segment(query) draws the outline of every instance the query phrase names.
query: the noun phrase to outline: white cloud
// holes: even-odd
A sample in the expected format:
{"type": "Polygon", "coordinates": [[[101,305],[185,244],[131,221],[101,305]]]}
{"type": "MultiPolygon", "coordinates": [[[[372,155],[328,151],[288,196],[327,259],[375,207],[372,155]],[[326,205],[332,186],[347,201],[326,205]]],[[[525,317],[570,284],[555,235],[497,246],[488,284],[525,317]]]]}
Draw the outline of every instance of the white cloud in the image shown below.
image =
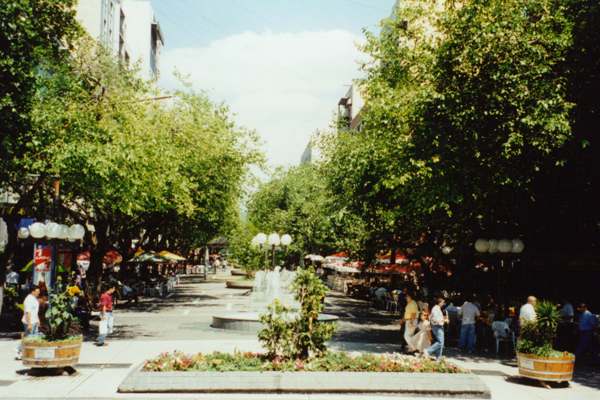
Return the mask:
{"type": "Polygon", "coordinates": [[[350,81],[359,76],[357,61],[362,57],[356,46],[360,38],[352,33],[341,30],[328,31],[291,33],[245,32],[214,41],[205,47],[172,49],[164,52],[161,57],[161,85],[171,89],[177,84],[171,73],[176,70],[188,76],[196,89],[206,90],[215,101],[226,101],[237,115],[238,124],[258,130],[265,143],[264,149],[271,165],[290,165],[298,163],[302,152],[315,129],[328,127],[338,100],[345,92],[350,81]]]}

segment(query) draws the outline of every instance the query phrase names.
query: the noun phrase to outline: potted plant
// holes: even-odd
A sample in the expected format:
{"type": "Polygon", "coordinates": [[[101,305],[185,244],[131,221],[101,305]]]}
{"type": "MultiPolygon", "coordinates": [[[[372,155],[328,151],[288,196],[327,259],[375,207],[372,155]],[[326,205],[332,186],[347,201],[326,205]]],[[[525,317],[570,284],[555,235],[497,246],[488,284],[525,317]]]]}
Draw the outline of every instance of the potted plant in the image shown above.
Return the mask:
{"type": "Polygon", "coordinates": [[[24,337],[22,341],[22,361],[25,366],[36,368],[59,368],[70,367],[78,363],[83,338],[73,308],[73,294],[58,284],[56,290],[50,294],[48,307],[41,322],[40,330],[43,334],[36,336],[24,337]]]}
{"type": "Polygon", "coordinates": [[[522,376],[542,381],[567,382],[572,380],[575,358],[574,354],[555,350],[553,344],[555,338],[560,317],[556,305],[548,301],[542,301],[536,305],[536,321],[526,322],[521,325],[520,335],[517,342],[517,354],[519,373],[522,376]]]}

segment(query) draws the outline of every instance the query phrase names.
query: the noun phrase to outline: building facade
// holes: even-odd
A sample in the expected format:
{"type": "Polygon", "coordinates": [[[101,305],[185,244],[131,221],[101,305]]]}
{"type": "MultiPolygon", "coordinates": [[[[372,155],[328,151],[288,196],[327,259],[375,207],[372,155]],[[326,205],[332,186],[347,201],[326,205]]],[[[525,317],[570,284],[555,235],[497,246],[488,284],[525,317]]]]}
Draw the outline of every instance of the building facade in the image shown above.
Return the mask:
{"type": "Polygon", "coordinates": [[[338,112],[338,128],[342,128],[354,130],[360,130],[362,122],[362,112],[365,102],[362,93],[361,84],[359,80],[354,80],[344,96],[339,100],[337,114],[338,112]]]}
{"type": "Polygon", "coordinates": [[[139,68],[140,76],[145,79],[152,80],[157,80],[159,76],[159,63],[160,53],[164,43],[163,35],[149,0],[79,0],[77,8],[77,17],[80,23],[92,38],[97,40],[114,54],[125,65],[139,68]]]}

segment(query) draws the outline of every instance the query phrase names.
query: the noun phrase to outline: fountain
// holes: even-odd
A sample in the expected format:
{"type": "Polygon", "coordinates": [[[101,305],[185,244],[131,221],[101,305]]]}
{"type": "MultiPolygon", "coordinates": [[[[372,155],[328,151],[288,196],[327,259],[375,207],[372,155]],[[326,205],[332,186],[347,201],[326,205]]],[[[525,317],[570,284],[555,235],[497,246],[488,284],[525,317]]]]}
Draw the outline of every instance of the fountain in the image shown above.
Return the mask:
{"type": "MultiPolygon", "coordinates": [[[[237,312],[226,313],[213,316],[212,327],[222,329],[255,332],[261,329],[260,315],[266,312],[269,306],[275,299],[279,299],[282,304],[289,307],[293,310],[297,310],[300,307],[291,290],[291,286],[296,274],[294,271],[283,270],[278,265],[273,271],[258,271],[255,276],[253,289],[250,295],[250,300],[246,308],[249,310],[241,310],[237,312]]],[[[321,314],[318,321],[334,321],[339,318],[333,315],[321,314]]]]}

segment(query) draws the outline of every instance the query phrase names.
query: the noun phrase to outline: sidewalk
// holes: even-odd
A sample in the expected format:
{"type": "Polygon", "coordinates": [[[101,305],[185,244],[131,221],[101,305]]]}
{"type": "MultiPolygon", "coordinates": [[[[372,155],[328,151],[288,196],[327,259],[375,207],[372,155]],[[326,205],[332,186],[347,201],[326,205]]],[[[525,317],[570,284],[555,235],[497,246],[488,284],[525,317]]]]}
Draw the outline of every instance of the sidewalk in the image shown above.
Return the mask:
{"type": "MultiPolygon", "coordinates": [[[[115,399],[124,398],[150,399],[157,398],[189,398],[208,399],[216,396],[195,394],[183,395],[155,395],[121,394],[116,393],[117,387],[130,371],[146,359],[154,356],[161,352],[179,350],[190,353],[199,352],[244,350],[245,351],[256,351],[261,348],[256,340],[239,339],[235,340],[216,340],[146,341],[124,340],[111,342],[108,347],[99,348],[88,342],[84,343],[77,373],[71,376],[34,377],[17,374],[24,368],[19,361],[14,360],[14,351],[17,341],[0,341],[0,399],[65,398],[71,399],[82,398],[115,399]]],[[[515,367],[509,362],[498,362],[497,360],[450,357],[454,362],[470,369],[479,376],[490,388],[495,400],[589,400],[600,399],[600,390],[592,384],[572,383],[571,388],[544,389],[532,382],[511,379],[517,372],[515,367]]],[[[226,395],[218,394],[219,399],[265,398],[290,399],[324,398],[324,397],[301,395],[226,395]]],[[[332,343],[332,348],[360,350],[364,343],[332,343]]],[[[327,399],[351,399],[357,396],[327,395],[327,399]]],[[[594,385],[598,385],[598,376],[594,385]]]]}
{"type": "MultiPolygon", "coordinates": [[[[84,342],[76,375],[68,376],[32,376],[17,373],[25,369],[20,361],[14,360],[18,340],[0,339],[0,399],[75,399],[79,398],[94,399],[222,399],[327,399],[352,400],[378,397],[347,395],[305,395],[191,394],[153,395],[116,393],[117,388],[131,370],[145,360],[163,352],[179,350],[187,353],[221,351],[259,351],[260,346],[254,334],[214,329],[210,327],[213,314],[229,310],[239,310],[247,307],[248,297],[245,290],[226,289],[223,282],[230,277],[220,273],[207,282],[196,279],[185,279],[169,299],[144,299],[141,304],[115,310],[117,322],[115,334],[109,338],[109,346],[100,348],[89,342],[84,342]]],[[[598,370],[578,371],[570,388],[545,389],[533,382],[512,378],[517,375],[515,361],[481,357],[464,357],[453,349],[447,349],[445,355],[454,362],[473,371],[489,386],[494,400],[600,400],[600,374],[598,370]]],[[[326,312],[340,316],[339,330],[331,344],[332,349],[352,351],[391,352],[399,350],[399,330],[394,317],[370,308],[362,302],[333,293],[326,301],[326,312]]],[[[379,397],[389,400],[390,396],[379,397]]]]}

